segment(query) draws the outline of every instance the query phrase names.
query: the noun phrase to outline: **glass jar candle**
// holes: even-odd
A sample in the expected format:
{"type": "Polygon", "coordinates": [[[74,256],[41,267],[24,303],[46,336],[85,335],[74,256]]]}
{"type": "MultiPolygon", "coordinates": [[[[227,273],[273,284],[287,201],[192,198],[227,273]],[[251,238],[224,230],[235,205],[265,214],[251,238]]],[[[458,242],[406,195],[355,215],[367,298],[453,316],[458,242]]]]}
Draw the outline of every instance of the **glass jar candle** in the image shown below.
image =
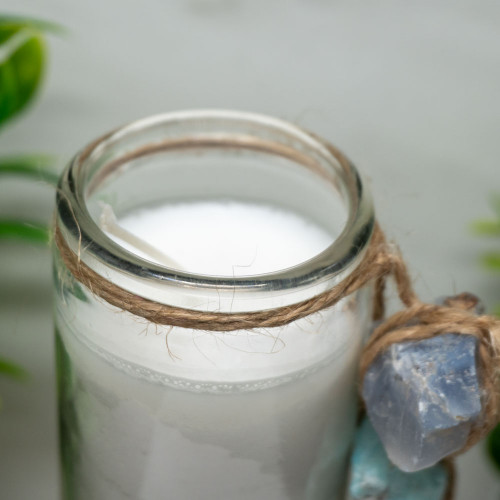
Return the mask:
{"type": "Polygon", "coordinates": [[[131,301],[146,299],[159,308],[170,306],[193,315],[213,312],[225,316],[287,308],[292,316],[298,305],[325,292],[350,275],[360,262],[373,234],[374,218],[370,198],[354,167],[331,145],[284,121],[254,114],[224,111],[189,111],[162,115],[138,121],[98,139],[76,156],[60,178],[55,223],[60,243],[54,249],[56,304],[55,312],[61,452],[65,500],[165,500],[334,500],[343,498],[349,450],[357,416],[356,381],[358,358],[370,323],[372,287],[368,286],[318,312],[273,328],[257,324],[218,331],[213,325],[188,327],[147,320],[125,301],[117,303],[75,278],[64,260],[61,245],[105,283],[128,293],[131,301]]]}

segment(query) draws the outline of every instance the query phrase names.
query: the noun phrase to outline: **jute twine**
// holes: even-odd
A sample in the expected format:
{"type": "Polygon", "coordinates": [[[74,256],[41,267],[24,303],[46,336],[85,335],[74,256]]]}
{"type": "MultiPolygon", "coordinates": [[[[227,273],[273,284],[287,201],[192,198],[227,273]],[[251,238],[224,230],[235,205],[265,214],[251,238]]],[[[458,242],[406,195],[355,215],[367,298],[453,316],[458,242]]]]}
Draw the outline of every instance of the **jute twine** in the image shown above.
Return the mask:
{"type": "Polygon", "coordinates": [[[491,316],[483,315],[477,316],[473,311],[476,299],[469,294],[462,294],[450,299],[443,306],[424,303],[420,301],[415,292],[405,262],[393,245],[388,245],[381,229],[377,224],[364,258],[355,270],[339,284],[319,295],[299,303],[269,310],[233,313],[209,312],[197,311],[163,304],[136,295],[107,280],[87,266],[69,247],[57,226],[54,238],[63,261],[73,276],[94,294],[116,307],[146,319],[152,323],[200,330],[225,332],[239,330],[280,327],[335,305],[338,301],[372,282],[375,284],[375,292],[373,314],[375,320],[382,318],[384,313],[384,291],[386,280],[391,275],[394,279],[398,294],[405,308],[384,321],[372,334],[364,350],[360,365],[361,378],[375,358],[392,344],[408,340],[422,340],[446,332],[472,335],[479,339],[480,344],[478,365],[485,391],[484,403],[485,417],[482,423],[474,428],[469,437],[466,449],[483,437],[499,420],[500,395],[498,389],[498,347],[500,339],[500,320],[491,316]]]}
{"type": "MultiPolygon", "coordinates": [[[[500,321],[496,318],[485,315],[476,315],[474,311],[477,301],[475,297],[466,293],[448,299],[443,306],[423,303],[415,293],[407,267],[400,253],[394,246],[388,244],[380,227],[376,224],[369,246],[362,260],[353,272],[333,288],[303,302],[270,310],[234,313],[206,312],[181,308],[159,303],[132,293],[107,280],[87,266],[77,254],[70,249],[57,224],[54,233],[54,240],[64,264],[76,279],[95,295],[116,307],[156,324],[208,331],[225,332],[229,331],[280,327],[333,306],[340,300],[370,283],[374,283],[373,319],[380,320],[384,315],[384,291],[387,278],[393,277],[398,295],[405,308],[387,319],[375,329],[364,350],[360,364],[361,381],[368,367],[376,357],[392,344],[410,340],[421,340],[445,333],[473,335],[480,341],[478,367],[484,390],[483,402],[484,410],[484,419],[472,429],[466,445],[459,453],[463,452],[480,440],[498,423],[499,417],[500,396],[498,388],[499,367],[500,321]]],[[[451,499],[453,494],[453,464],[448,460],[443,462],[448,471],[450,480],[445,499],[451,499]]]]}
{"type": "Polygon", "coordinates": [[[413,293],[409,287],[410,282],[406,269],[399,256],[387,252],[383,233],[377,225],[370,244],[363,260],[353,273],[332,289],[312,298],[299,303],[269,310],[237,313],[203,312],[166,305],[141,297],[119,287],[104,278],[90,268],[71,250],[57,226],[55,230],[54,239],[64,263],[75,278],[95,294],[116,307],[146,319],[152,323],[200,330],[225,332],[246,329],[280,327],[332,306],[344,297],[348,296],[373,280],[378,284],[375,302],[375,317],[381,317],[383,313],[383,277],[389,274],[396,274],[402,284],[400,292],[403,302],[410,305],[414,299],[413,293]]]}

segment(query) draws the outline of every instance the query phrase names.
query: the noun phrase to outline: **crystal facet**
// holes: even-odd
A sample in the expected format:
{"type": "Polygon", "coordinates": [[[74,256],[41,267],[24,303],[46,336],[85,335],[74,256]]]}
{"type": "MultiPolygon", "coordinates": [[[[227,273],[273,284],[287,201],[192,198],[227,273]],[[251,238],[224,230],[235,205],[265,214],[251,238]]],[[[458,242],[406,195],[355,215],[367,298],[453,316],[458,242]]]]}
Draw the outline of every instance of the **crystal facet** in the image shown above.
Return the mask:
{"type": "Polygon", "coordinates": [[[353,453],[351,459],[351,472],[349,489],[352,500],[377,500],[381,499],[388,500],[443,500],[446,491],[449,477],[447,469],[440,463],[425,470],[413,473],[403,472],[390,463],[383,446],[369,420],[365,419],[359,428],[356,435],[353,453]]]}
{"type": "Polygon", "coordinates": [[[471,430],[482,418],[482,392],[477,365],[479,342],[474,336],[451,333],[446,333],[425,340],[396,343],[377,356],[365,374],[362,392],[369,417],[383,444],[391,461],[401,469],[408,472],[417,471],[433,465],[443,458],[463,448],[471,430]]]}

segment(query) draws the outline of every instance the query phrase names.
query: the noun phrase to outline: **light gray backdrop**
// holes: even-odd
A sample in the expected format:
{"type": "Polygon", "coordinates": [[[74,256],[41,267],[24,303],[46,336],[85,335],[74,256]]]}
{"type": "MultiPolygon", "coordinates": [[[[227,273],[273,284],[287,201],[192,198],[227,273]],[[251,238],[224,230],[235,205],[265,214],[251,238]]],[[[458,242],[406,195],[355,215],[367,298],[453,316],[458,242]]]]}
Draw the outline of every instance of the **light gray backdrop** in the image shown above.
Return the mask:
{"type": "MultiPolygon", "coordinates": [[[[49,18],[69,27],[68,37],[50,39],[50,69],[42,97],[26,115],[0,134],[0,153],[42,151],[57,153],[61,167],[77,149],[94,137],[122,123],[154,113],[185,108],[216,107],[249,110],[280,116],[317,132],[341,147],[367,176],[373,190],[379,218],[389,235],[398,241],[410,263],[418,290],[425,299],[463,290],[477,291],[490,306],[500,294],[499,280],[485,274],[477,264],[478,254],[492,244],[475,238],[467,230],[471,220],[489,214],[487,198],[494,190],[500,191],[499,151],[500,111],[500,3],[496,0],[421,0],[417,3],[392,0],[98,0],[16,0],[0,10],[49,18]]],[[[0,352],[27,367],[32,377],[24,385],[0,379],[3,408],[0,414],[0,497],[7,499],[55,500],[57,493],[56,428],[50,286],[50,256],[46,249],[0,244],[0,352]]],[[[459,459],[459,499],[499,500],[500,480],[486,460],[483,445],[459,459]]],[[[48,188],[2,179],[0,187],[0,214],[21,213],[41,218],[49,218],[52,196],[48,188]]]]}

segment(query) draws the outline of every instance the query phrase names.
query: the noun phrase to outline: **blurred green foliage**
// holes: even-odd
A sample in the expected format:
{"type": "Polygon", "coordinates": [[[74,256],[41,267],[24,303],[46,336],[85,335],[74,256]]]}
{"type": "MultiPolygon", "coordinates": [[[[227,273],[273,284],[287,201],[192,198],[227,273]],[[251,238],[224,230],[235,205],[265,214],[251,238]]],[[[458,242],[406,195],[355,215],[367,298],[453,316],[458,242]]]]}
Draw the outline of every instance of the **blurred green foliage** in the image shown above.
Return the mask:
{"type": "MultiPolygon", "coordinates": [[[[58,26],[49,22],[0,14],[0,130],[30,104],[38,93],[45,72],[47,56],[45,33],[64,31],[58,26]]],[[[0,174],[19,175],[55,184],[58,178],[52,168],[53,158],[43,154],[0,156],[0,174]]],[[[45,243],[49,240],[47,226],[34,222],[0,219],[0,239],[13,238],[35,243],[45,243]]],[[[24,369],[10,361],[0,358],[0,374],[11,378],[20,380],[26,377],[24,369]]]]}
{"type": "Polygon", "coordinates": [[[473,231],[477,234],[481,236],[496,237],[500,237],[500,194],[496,194],[491,197],[491,206],[494,213],[492,218],[478,220],[472,223],[472,227],[473,231]]]}
{"type": "MultiPolygon", "coordinates": [[[[476,221],[472,224],[472,229],[475,234],[493,239],[497,244],[498,248],[495,250],[483,253],[480,259],[482,264],[485,269],[494,273],[500,272],[500,194],[496,194],[491,199],[491,205],[493,212],[493,216],[487,219],[483,219],[476,221]]],[[[498,316],[500,316],[500,303],[493,312],[498,316]]]]}
{"type": "Polygon", "coordinates": [[[11,377],[19,380],[23,380],[27,378],[27,372],[23,369],[17,365],[7,360],[0,358],[0,373],[9,375],[11,377]]]}
{"type": "MultiPolygon", "coordinates": [[[[51,32],[60,33],[64,31],[58,25],[46,21],[0,14],[0,129],[27,107],[32,102],[40,87],[45,70],[47,57],[46,51],[45,32],[51,32]]],[[[16,175],[28,177],[54,185],[57,183],[57,174],[52,168],[54,161],[53,157],[43,154],[19,155],[0,156],[0,175],[16,175]]],[[[0,220],[0,238],[15,238],[38,243],[47,241],[47,230],[38,223],[33,222],[5,220],[0,220]]]]}
{"type": "MultiPolygon", "coordinates": [[[[494,213],[492,218],[475,221],[472,226],[473,231],[480,236],[494,238],[498,245],[498,249],[496,250],[484,253],[481,257],[481,262],[485,269],[494,273],[500,273],[500,193],[492,197],[491,204],[494,213]]],[[[500,423],[489,435],[487,441],[487,448],[489,455],[496,466],[500,471],[500,423]]],[[[500,303],[493,312],[500,317],[500,303]]]]}

